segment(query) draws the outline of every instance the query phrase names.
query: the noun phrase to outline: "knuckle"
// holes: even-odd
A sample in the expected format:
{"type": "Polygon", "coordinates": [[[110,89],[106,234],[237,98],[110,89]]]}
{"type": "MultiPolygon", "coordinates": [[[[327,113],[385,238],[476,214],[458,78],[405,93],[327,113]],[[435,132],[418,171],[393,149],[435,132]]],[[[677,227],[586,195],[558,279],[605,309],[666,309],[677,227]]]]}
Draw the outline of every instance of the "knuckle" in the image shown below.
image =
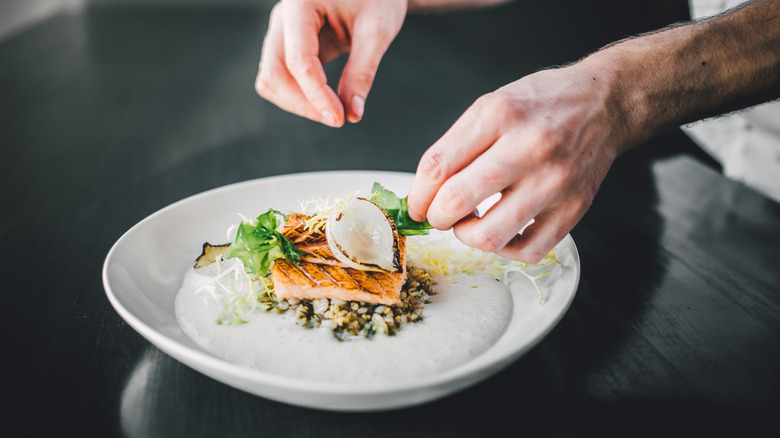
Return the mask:
{"type": "Polygon", "coordinates": [[[494,252],[499,250],[504,247],[505,243],[503,238],[499,234],[497,230],[493,228],[478,227],[473,230],[472,237],[473,240],[470,245],[481,250],[489,252],[494,252]]]}
{"type": "Polygon", "coordinates": [[[258,76],[255,82],[255,87],[257,94],[265,98],[269,98],[273,92],[273,84],[274,82],[270,76],[270,75],[262,71],[258,76]]]}
{"type": "Polygon", "coordinates": [[[495,92],[490,92],[479,97],[476,102],[480,109],[484,111],[500,112],[504,112],[509,109],[509,103],[503,94],[495,92]]]}
{"type": "Polygon", "coordinates": [[[442,183],[446,178],[446,172],[444,164],[444,160],[441,154],[433,150],[429,149],[422,155],[418,168],[418,172],[434,183],[442,183]]]}
{"type": "Polygon", "coordinates": [[[393,20],[388,20],[386,16],[382,15],[378,15],[374,17],[376,25],[373,29],[373,33],[377,40],[384,42],[389,42],[393,40],[397,34],[397,31],[393,24],[393,20]]]}
{"type": "Polygon", "coordinates": [[[578,215],[589,209],[592,203],[593,198],[592,194],[586,191],[579,191],[576,196],[573,203],[573,211],[578,215]]]}
{"type": "Polygon", "coordinates": [[[526,263],[533,264],[539,263],[549,252],[549,249],[547,250],[536,247],[527,247],[519,252],[518,257],[519,261],[526,263]]]}
{"type": "Polygon", "coordinates": [[[572,210],[579,212],[580,211],[585,210],[589,207],[591,202],[593,199],[588,188],[581,188],[576,191],[572,205],[572,210]]]}
{"type": "Polygon", "coordinates": [[[317,70],[315,60],[309,57],[306,57],[297,52],[287,52],[285,55],[285,62],[287,65],[289,71],[296,77],[308,77],[317,74],[317,70]]]}
{"type": "Polygon", "coordinates": [[[294,74],[303,71],[304,67],[303,68],[304,62],[302,56],[297,53],[292,53],[286,52],[284,57],[284,61],[289,71],[294,74]]]}
{"type": "Polygon", "coordinates": [[[521,144],[512,144],[513,149],[504,154],[501,158],[501,162],[497,163],[498,169],[490,176],[497,179],[502,176],[509,181],[516,180],[519,178],[518,171],[520,169],[525,169],[528,165],[529,161],[526,150],[525,145],[521,144]]]}
{"type": "Polygon", "coordinates": [[[469,207],[468,202],[468,198],[462,189],[449,185],[441,186],[439,193],[444,209],[450,212],[458,214],[460,213],[469,207]]]}
{"type": "Polygon", "coordinates": [[[481,118],[494,121],[502,121],[510,118],[514,118],[518,115],[516,106],[511,99],[501,93],[496,92],[492,92],[484,95],[477,99],[475,103],[475,108],[481,118]]]}
{"type": "Polygon", "coordinates": [[[487,187],[501,189],[506,185],[508,179],[510,179],[507,175],[504,166],[506,166],[510,169],[514,167],[510,161],[512,157],[505,157],[506,161],[503,163],[497,163],[501,166],[481,173],[478,177],[479,181],[479,187],[487,187]]]}
{"type": "Polygon", "coordinates": [[[350,78],[351,82],[356,85],[362,89],[367,88],[371,86],[374,80],[375,76],[375,70],[372,70],[371,67],[366,67],[350,73],[350,78]]]}
{"type": "Polygon", "coordinates": [[[314,61],[310,59],[308,60],[303,62],[303,66],[302,70],[304,75],[308,77],[312,77],[317,76],[317,75],[319,71],[314,61]]]}
{"type": "Polygon", "coordinates": [[[534,151],[541,155],[547,155],[552,149],[551,145],[555,144],[555,134],[542,125],[538,125],[533,128],[534,151]]]}
{"type": "MultiPolygon", "coordinates": [[[[560,143],[556,137],[555,132],[549,130],[544,126],[534,126],[532,132],[526,158],[532,162],[546,164],[552,164],[557,152],[556,151],[560,143]]],[[[551,173],[557,169],[550,169],[551,173]]]]}
{"type": "MultiPolygon", "coordinates": [[[[559,194],[569,190],[570,179],[566,171],[559,166],[548,166],[545,170],[544,177],[546,181],[540,184],[543,189],[549,193],[554,194],[559,194]]],[[[580,187],[573,187],[573,190],[579,192],[582,188],[580,187]]]]}

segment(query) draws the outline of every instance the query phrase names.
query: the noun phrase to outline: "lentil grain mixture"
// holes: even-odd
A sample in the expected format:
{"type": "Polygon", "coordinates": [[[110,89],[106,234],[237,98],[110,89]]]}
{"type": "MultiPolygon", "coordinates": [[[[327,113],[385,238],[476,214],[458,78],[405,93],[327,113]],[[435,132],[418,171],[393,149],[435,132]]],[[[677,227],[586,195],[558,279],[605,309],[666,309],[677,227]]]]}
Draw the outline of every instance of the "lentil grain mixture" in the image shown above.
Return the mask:
{"type": "Polygon", "coordinates": [[[393,335],[406,323],[420,322],[423,318],[422,309],[424,303],[430,302],[430,296],[434,294],[433,287],[434,283],[426,271],[410,266],[407,271],[407,278],[401,292],[401,304],[391,306],[354,301],[347,301],[335,299],[287,299],[279,300],[271,289],[259,297],[260,304],[270,313],[279,313],[294,312],[297,323],[308,328],[324,327],[331,330],[338,339],[345,339],[351,336],[370,337],[378,333],[382,334],[393,335]]]}

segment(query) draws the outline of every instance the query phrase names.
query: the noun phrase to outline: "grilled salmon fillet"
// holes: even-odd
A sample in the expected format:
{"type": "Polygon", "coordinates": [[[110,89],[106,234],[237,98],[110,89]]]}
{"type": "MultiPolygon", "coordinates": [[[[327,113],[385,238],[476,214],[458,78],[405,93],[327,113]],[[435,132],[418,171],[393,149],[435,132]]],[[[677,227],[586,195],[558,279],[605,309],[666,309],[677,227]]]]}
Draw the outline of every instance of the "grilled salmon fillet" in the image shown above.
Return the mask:
{"type": "Polygon", "coordinates": [[[399,236],[400,263],[403,268],[401,272],[393,273],[370,271],[364,271],[346,267],[334,257],[328,246],[323,230],[305,230],[305,222],[309,217],[292,213],[280,232],[305,253],[300,257],[301,263],[297,266],[285,259],[276,259],[271,275],[276,296],[281,299],[315,299],[319,298],[340,299],[346,301],[360,301],[388,305],[395,305],[401,302],[400,293],[407,276],[405,262],[405,236],[399,236]]]}
{"type": "Polygon", "coordinates": [[[300,214],[292,213],[288,215],[288,220],[283,226],[281,233],[286,237],[300,250],[305,253],[300,256],[300,260],[320,264],[325,264],[344,267],[342,263],[336,259],[328,245],[326,235],[323,229],[306,229],[306,221],[310,217],[300,214]]]}

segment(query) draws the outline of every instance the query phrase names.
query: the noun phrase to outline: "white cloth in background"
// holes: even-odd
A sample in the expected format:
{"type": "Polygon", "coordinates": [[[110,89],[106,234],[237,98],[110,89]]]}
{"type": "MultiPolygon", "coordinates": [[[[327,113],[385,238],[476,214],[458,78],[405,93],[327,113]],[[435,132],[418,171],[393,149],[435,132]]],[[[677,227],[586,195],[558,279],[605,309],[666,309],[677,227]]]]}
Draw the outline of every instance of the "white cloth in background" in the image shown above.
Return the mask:
{"type": "MultiPolygon", "coordinates": [[[[722,164],[725,176],[742,182],[780,203],[780,102],[772,102],[730,115],[709,119],[683,127],[683,131],[703,149],[722,164]]],[[[691,16],[695,19],[715,15],[740,4],[745,0],[690,0],[691,16]]]]}

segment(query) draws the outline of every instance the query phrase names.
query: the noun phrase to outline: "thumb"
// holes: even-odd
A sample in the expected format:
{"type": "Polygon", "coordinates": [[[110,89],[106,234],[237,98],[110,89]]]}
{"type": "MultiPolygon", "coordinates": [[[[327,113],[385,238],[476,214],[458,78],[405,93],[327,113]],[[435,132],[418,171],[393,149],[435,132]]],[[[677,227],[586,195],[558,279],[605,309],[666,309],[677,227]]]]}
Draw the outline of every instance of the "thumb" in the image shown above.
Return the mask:
{"type": "Polygon", "coordinates": [[[365,101],[371,88],[381,59],[395,36],[395,34],[384,34],[375,27],[371,29],[366,29],[370,26],[356,26],[352,39],[351,51],[340,80],[338,91],[339,97],[343,104],[346,111],[346,119],[353,123],[360,121],[363,116],[365,101]]]}

